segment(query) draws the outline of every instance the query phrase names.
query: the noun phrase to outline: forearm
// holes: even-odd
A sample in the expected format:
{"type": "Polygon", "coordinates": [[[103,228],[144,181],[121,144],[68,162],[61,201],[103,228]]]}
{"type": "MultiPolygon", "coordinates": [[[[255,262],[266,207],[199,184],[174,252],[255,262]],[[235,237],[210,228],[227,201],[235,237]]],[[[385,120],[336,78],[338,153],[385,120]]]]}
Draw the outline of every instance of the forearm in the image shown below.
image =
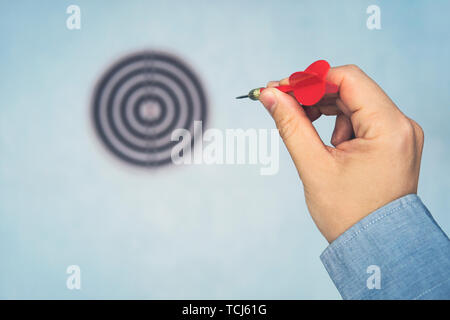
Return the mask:
{"type": "Polygon", "coordinates": [[[344,299],[450,299],[450,242],[448,238],[436,223],[418,196],[411,194],[398,199],[379,209],[364,218],[331,243],[321,256],[322,261],[336,286],[344,299]]]}

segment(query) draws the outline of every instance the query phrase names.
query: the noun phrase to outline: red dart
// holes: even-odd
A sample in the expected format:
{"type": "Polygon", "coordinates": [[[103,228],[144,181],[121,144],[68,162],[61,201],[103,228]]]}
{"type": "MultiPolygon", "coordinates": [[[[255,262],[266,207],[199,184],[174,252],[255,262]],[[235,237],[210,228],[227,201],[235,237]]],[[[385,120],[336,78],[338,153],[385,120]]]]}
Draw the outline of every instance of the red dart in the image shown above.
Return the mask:
{"type": "MultiPolygon", "coordinates": [[[[274,88],[286,93],[292,92],[296,99],[301,105],[310,106],[319,102],[326,93],[337,93],[339,88],[335,85],[325,80],[330,67],[329,63],[324,60],[318,60],[310,65],[305,71],[297,72],[293,73],[289,78],[289,85],[278,86],[274,88]]],[[[237,97],[238,98],[243,98],[248,97],[254,100],[258,100],[260,94],[265,88],[252,89],[248,95],[237,97]]]]}

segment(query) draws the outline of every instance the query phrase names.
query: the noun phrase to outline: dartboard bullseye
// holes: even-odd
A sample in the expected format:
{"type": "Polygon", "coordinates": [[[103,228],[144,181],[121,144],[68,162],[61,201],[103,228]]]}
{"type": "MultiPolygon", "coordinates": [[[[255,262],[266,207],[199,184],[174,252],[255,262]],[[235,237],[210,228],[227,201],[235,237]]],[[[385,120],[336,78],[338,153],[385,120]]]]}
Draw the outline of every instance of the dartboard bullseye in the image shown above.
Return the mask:
{"type": "Polygon", "coordinates": [[[127,56],[111,66],[101,78],[95,88],[92,107],[95,128],[101,140],[110,151],[123,160],[129,163],[141,166],[159,166],[171,163],[171,151],[174,145],[178,143],[194,144],[194,121],[206,122],[207,103],[204,91],[198,78],[195,74],[185,63],[175,56],[164,53],[152,51],[146,51],[127,56]],[[171,133],[177,128],[183,128],[191,132],[192,141],[171,141],[171,133]]]}

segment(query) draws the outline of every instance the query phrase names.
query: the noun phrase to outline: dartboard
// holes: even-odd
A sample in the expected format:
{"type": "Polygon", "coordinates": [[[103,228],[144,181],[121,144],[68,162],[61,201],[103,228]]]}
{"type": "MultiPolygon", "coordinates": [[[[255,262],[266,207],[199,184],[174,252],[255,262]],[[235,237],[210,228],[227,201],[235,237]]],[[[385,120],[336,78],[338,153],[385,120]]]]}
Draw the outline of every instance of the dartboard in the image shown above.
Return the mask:
{"type": "Polygon", "coordinates": [[[109,151],[124,161],[135,165],[153,167],[171,163],[171,150],[177,143],[193,144],[194,138],[194,121],[201,121],[205,125],[207,110],[207,103],[204,91],[198,78],[191,68],[182,60],[171,54],[153,51],[145,51],[126,56],[118,61],[109,68],[100,79],[94,91],[92,107],[95,128],[100,138],[109,151]],[[173,130],[183,128],[190,132],[191,139],[172,141],[171,136],[173,130]]]}

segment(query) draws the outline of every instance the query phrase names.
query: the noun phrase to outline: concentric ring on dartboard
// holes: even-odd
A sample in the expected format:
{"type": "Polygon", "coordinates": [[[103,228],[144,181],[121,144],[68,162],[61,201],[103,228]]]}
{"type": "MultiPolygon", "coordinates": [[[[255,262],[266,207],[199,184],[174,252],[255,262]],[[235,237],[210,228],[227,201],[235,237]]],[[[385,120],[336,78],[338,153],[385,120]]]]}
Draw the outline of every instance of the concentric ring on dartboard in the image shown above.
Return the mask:
{"type": "Polygon", "coordinates": [[[134,103],[133,108],[134,117],[141,125],[146,126],[146,125],[151,126],[158,124],[164,119],[167,112],[167,108],[165,103],[162,99],[157,96],[153,95],[146,95],[142,96],[134,103]]]}
{"type": "Polygon", "coordinates": [[[146,51],[130,55],[122,59],[109,68],[99,81],[94,91],[93,104],[93,116],[95,128],[101,139],[108,149],[121,159],[133,164],[144,166],[160,166],[171,162],[171,150],[178,143],[193,145],[194,138],[194,121],[202,121],[205,125],[207,109],[207,102],[203,89],[197,76],[185,63],[175,56],[165,53],[153,51],[146,51]],[[179,128],[183,128],[191,132],[191,141],[171,141],[172,131],[179,128]]]}

